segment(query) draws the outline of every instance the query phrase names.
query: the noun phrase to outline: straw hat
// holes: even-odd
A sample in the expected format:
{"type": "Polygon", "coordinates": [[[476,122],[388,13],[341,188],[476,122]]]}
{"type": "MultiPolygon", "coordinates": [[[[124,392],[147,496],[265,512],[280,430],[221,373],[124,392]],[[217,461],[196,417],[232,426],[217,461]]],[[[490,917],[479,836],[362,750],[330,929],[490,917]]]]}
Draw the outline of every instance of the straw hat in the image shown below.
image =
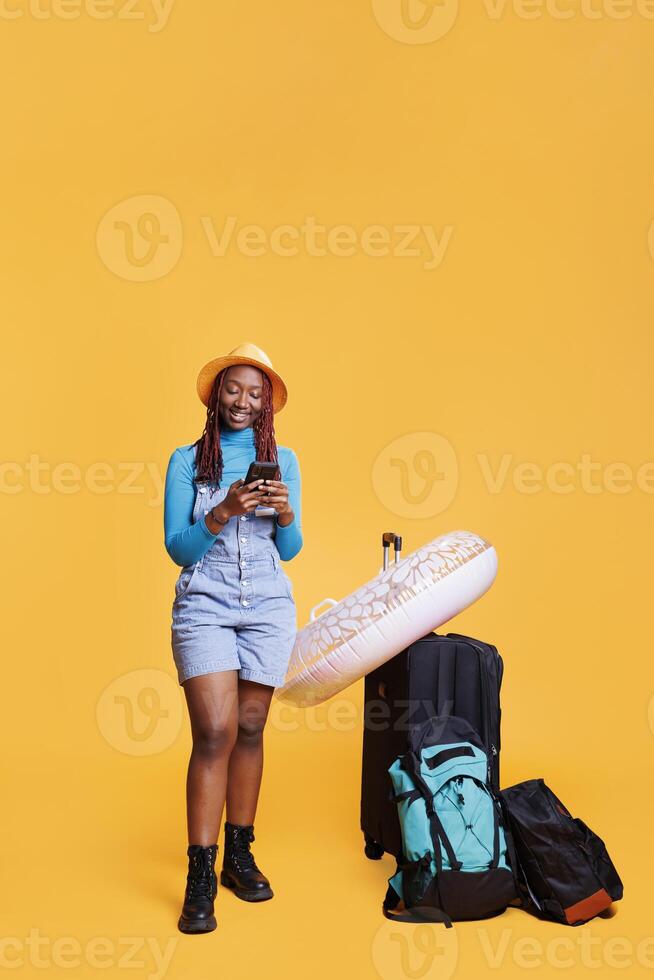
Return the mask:
{"type": "Polygon", "coordinates": [[[245,364],[257,367],[264,371],[270,380],[272,387],[272,398],[273,412],[279,412],[284,406],[287,400],[287,391],[286,386],[282,379],[273,369],[270,359],[262,349],[251,343],[246,342],[239,345],[227,354],[218,357],[205,364],[198,375],[197,384],[197,392],[203,404],[208,405],[209,399],[216,376],[224,368],[233,365],[245,364]]]}

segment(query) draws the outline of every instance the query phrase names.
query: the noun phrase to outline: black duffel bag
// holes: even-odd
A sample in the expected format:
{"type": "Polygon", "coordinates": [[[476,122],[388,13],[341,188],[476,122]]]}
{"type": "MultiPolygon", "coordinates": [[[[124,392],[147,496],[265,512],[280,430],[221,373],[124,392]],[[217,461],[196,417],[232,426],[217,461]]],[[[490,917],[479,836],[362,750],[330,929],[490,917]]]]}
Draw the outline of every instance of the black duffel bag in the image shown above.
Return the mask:
{"type": "Polygon", "coordinates": [[[502,790],[500,798],[513,838],[519,864],[522,907],[538,917],[569,925],[580,925],[605,912],[613,902],[623,898],[623,885],[603,842],[581,819],[575,819],[542,779],[532,779],[502,790]]]}

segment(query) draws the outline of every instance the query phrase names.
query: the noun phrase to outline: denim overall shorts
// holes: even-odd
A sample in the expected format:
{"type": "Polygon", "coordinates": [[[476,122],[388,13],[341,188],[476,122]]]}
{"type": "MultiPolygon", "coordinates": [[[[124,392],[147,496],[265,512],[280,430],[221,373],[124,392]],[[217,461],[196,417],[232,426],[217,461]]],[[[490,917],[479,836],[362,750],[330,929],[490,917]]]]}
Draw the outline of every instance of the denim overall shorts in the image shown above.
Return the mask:
{"type": "MultiPolygon", "coordinates": [[[[171,631],[173,655],[180,685],[192,677],[219,671],[237,670],[240,678],[275,687],[283,685],[297,631],[296,610],[291,581],[281,567],[281,560],[274,539],[276,516],[257,516],[250,512],[244,515],[231,517],[203,557],[195,563],[181,568],[175,587],[171,631]]],[[[193,512],[193,522],[203,520],[208,511],[224,499],[230,489],[198,485],[193,512]]]]}

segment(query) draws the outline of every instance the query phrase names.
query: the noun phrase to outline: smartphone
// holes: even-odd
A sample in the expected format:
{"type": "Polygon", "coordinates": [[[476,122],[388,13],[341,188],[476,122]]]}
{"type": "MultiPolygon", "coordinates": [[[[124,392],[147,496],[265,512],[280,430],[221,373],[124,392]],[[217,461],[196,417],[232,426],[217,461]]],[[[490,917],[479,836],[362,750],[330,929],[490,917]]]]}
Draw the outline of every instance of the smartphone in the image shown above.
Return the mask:
{"type": "Polygon", "coordinates": [[[244,481],[245,486],[257,479],[280,479],[278,463],[274,462],[262,461],[256,460],[250,464],[247,474],[244,481]]]}

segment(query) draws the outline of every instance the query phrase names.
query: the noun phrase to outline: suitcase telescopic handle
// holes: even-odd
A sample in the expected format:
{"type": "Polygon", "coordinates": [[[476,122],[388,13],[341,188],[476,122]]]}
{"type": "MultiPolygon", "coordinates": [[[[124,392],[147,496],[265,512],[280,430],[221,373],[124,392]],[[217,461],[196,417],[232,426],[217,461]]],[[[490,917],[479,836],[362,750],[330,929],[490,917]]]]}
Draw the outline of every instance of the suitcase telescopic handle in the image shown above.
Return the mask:
{"type": "Polygon", "coordinates": [[[402,544],[402,537],[394,532],[384,532],[382,535],[383,559],[383,571],[388,567],[389,548],[392,543],[394,547],[394,555],[396,564],[400,559],[402,544]]]}

